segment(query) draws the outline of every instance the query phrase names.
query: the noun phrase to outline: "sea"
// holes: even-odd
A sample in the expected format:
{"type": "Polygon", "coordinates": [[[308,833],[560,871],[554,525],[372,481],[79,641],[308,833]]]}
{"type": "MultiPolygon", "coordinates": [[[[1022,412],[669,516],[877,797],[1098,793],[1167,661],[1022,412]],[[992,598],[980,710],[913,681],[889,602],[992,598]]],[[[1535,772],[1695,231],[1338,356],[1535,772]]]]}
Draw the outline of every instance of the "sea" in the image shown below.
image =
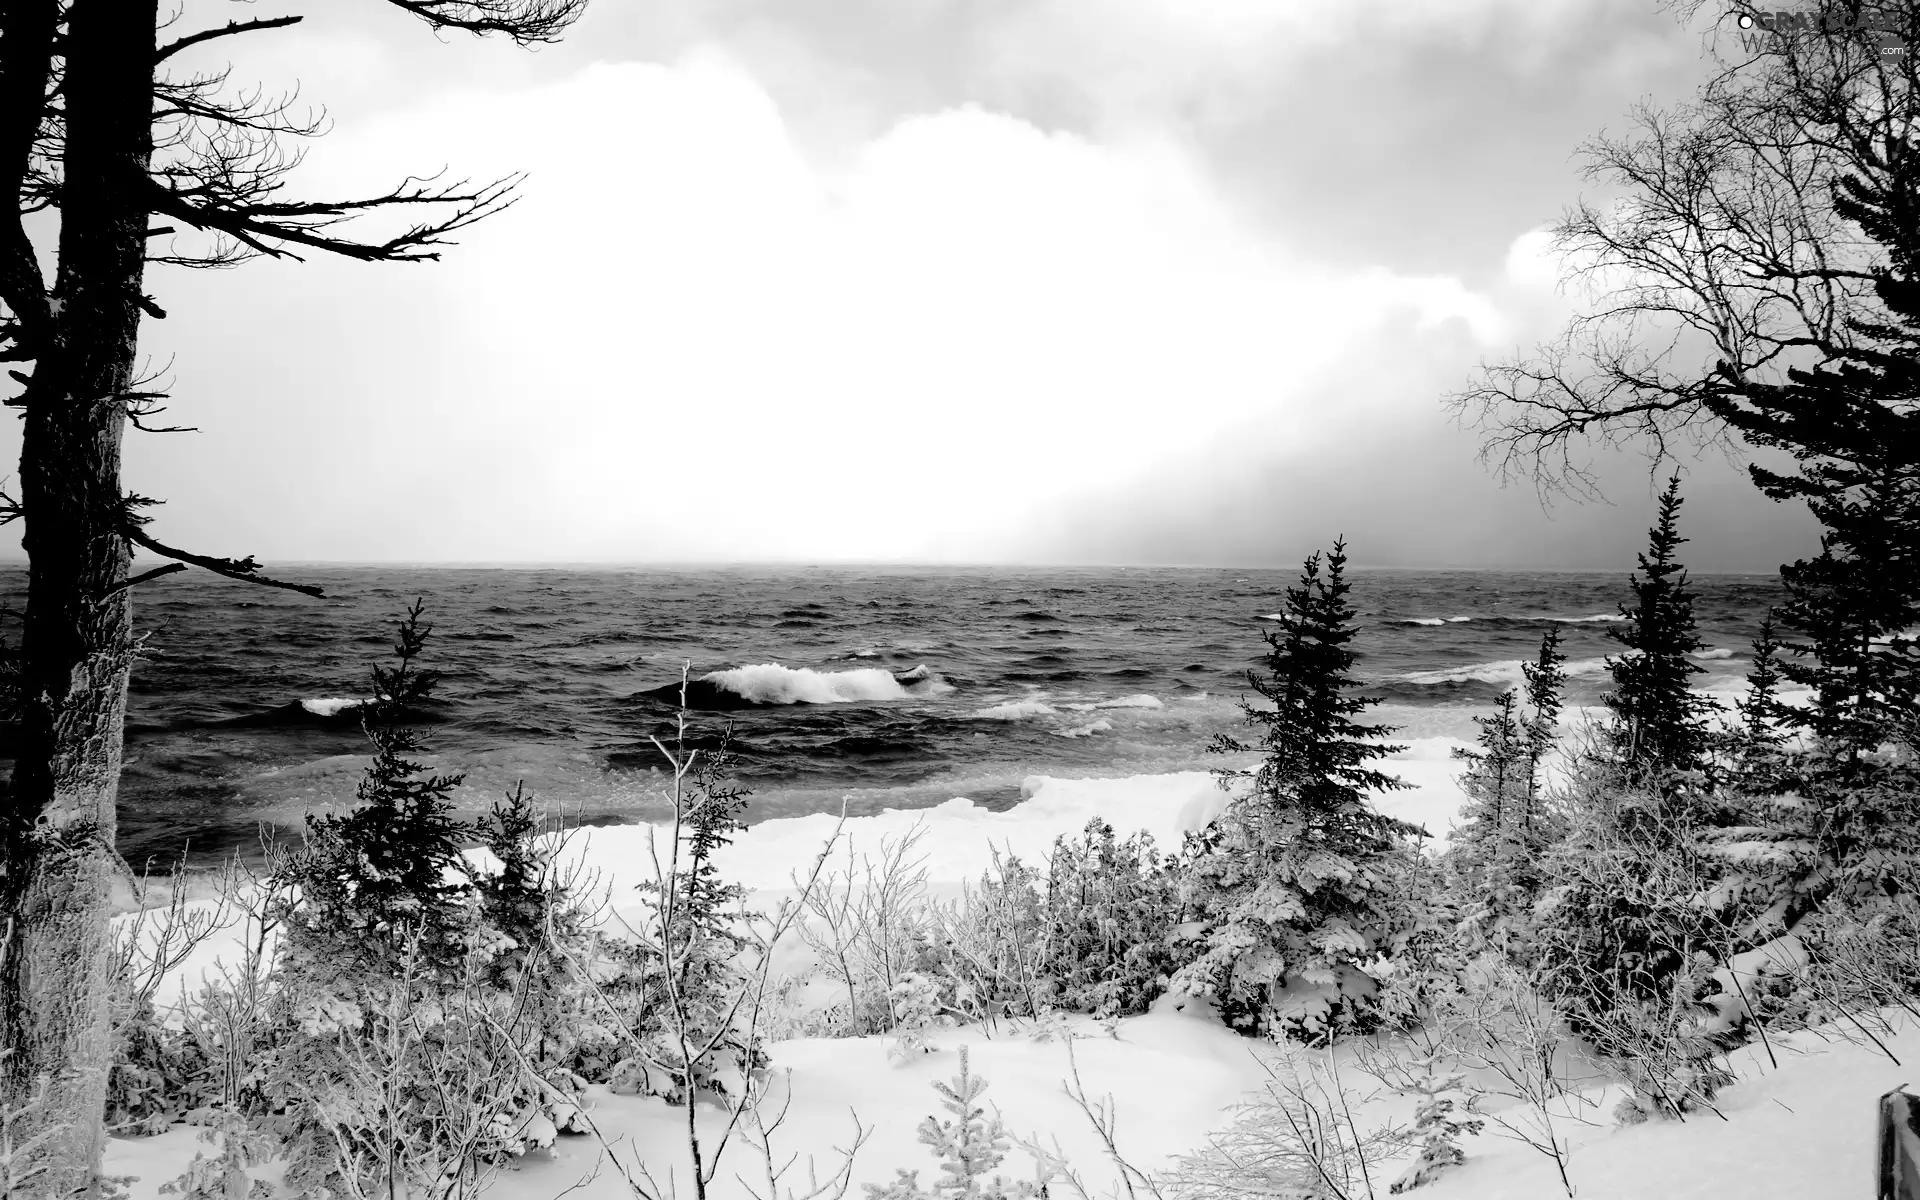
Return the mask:
{"type": "MultiPolygon", "coordinates": [[[[146,648],[133,670],[117,844],[136,868],[259,854],[262,837],[296,837],[306,815],[348,809],[371,750],[358,713],[375,664],[391,664],[397,624],[419,600],[431,632],[421,664],[441,677],[418,725],[433,767],[465,776],[454,798],[464,813],[480,814],[520,783],[562,821],[591,825],[662,819],[672,770],[661,749],[707,749],[729,731],[738,780],[751,790],[745,819],[930,807],[960,797],[1000,811],[1020,803],[1029,776],[1122,777],[1219,767],[1213,738],[1244,728],[1243,698],[1297,569],[761,566],[666,568],[278,566],[277,575],[324,587],[321,600],[190,571],[139,588],[134,621],[146,648]]],[[[1381,701],[1366,719],[1396,728],[1396,742],[1472,738],[1491,701],[1519,683],[1547,628],[1561,631],[1572,706],[1598,704],[1628,583],[1627,573],[1529,573],[1351,570],[1361,691],[1381,701]]],[[[1782,598],[1773,575],[1695,575],[1702,691],[1737,692],[1762,615],[1782,598]]],[[[25,571],[0,570],[0,600],[23,603],[25,571]]]]}

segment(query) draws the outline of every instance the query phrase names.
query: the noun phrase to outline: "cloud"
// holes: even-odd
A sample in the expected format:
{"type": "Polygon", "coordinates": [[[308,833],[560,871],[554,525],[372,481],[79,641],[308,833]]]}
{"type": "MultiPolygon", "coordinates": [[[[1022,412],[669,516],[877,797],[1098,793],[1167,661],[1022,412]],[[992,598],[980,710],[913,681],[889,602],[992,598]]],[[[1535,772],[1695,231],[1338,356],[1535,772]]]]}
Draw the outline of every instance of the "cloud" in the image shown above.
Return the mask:
{"type": "Polygon", "coordinates": [[[1320,399],[1356,358],[1503,341],[1513,330],[1499,303],[1449,277],[1331,268],[1239,217],[1177,143],[1149,138],[1104,143],[971,106],[904,118],[833,166],[808,159],[765,90],[730,57],[708,51],[671,66],[598,65],[557,83],[497,93],[462,92],[334,134],[311,159],[309,189],[328,192],[387,183],[426,155],[476,173],[529,169],[524,199],[436,266],[405,268],[274,267],[208,281],[169,277],[216,309],[167,324],[192,422],[224,433],[159,443],[142,468],[179,517],[214,528],[205,467],[250,445],[275,447],[254,483],[297,504],[255,532],[274,555],[435,558],[997,558],[1042,511],[1145,472],[1250,424],[1299,451],[1345,436],[1362,413],[1429,407],[1430,395],[1351,395],[1331,407],[1320,399]]]}

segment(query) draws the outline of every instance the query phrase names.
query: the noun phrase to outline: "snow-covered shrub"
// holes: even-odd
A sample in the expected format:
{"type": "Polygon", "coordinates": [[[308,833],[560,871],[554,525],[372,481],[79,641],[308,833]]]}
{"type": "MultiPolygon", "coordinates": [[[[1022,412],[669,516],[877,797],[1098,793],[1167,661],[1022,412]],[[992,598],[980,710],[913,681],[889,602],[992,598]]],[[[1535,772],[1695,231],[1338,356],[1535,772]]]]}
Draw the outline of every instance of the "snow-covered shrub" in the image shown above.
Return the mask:
{"type": "MultiPolygon", "coordinates": [[[[285,1016],[291,1025],[277,1044],[270,1093],[278,1112],[266,1121],[287,1161],[288,1187],[295,1195],[378,1195],[390,1187],[435,1192],[455,1183],[460,1194],[470,1194],[501,1162],[551,1139],[553,1094],[529,1055],[541,1032],[530,1018],[527,988],[497,988],[490,976],[502,940],[490,935],[475,915],[468,930],[469,953],[457,977],[450,976],[445,957],[405,946],[391,978],[353,977],[323,989],[310,974],[287,984],[285,1016]]],[[[446,931],[415,929],[414,945],[446,931]]]]}
{"type": "MultiPolygon", "coordinates": [[[[144,879],[139,890],[140,908],[115,928],[116,954],[112,962],[114,1047],[107,1099],[108,1128],[123,1136],[158,1133],[195,1110],[223,1103],[239,1060],[222,1046],[218,1035],[188,1017],[183,1029],[157,1001],[163,981],[209,938],[245,921],[249,932],[257,929],[261,914],[257,875],[236,855],[215,872],[189,874],[182,865],[161,886],[144,879]],[[189,902],[190,893],[201,890],[211,891],[206,902],[189,902]],[[153,895],[156,885],[166,888],[163,897],[153,895]]],[[[257,977],[264,969],[258,947],[250,944],[242,959],[227,970],[257,977]]],[[[243,1031],[259,1023],[234,1013],[228,1023],[240,1042],[250,1041],[243,1031]]]]}
{"type": "Polygon", "coordinates": [[[1288,1050],[1275,1057],[1260,1058],[1269,1079],[1258,1094],[1232,1107],[1233,1119],[1224,1129],[1210,1134],[1205,1147],[1179,1160],[1164,1182],[1165,1194],[1173,1200],[1222,1200],[1283,1197],[1293,1200],[1373,1200],[1383,1179],[1382,1165],[1408,1148],[1408,1132],[1394,1125],[1361,1126],[1355,1114],[1371,1097],[1346,1083],[1333,1052],[1288,1050]]]}
{"type": "Polygon", "coordinates": [[[1488,952],[1465,965],[1451,986],[1434,991],[1427,1025],[1418,1038],[1428,1052],[1470,1072],[1476,1080],[1470,1094],[1499,1102],[1476,1107],[1497,1133],[1528,1146],[1552,1160],[1569,1198],[1575,1194],[1568,1172],[1568,1124],[1591,1122],[1586,1114],[1593,1102],[1579,1091],[1584,1081],[1569,1074],[1568,1051],[1575,1043],[1562,1017],[1537,987],[1537,974],[1518,968],[1497,953],[1488,952]]]}
{"type": "Polygon", "coordinates": [[[1047,865],[1045,951],[1040,968],[1053,1007],[1107,1017],[1142,1014],[1165,987],[1176,964],[1172,939],[1181,917],[1177,874],[1143,830],[1119,840],[1110,824],[1095,817],[1078,838],[1058,837],[1047,865]]]}
{"type": "Polygon", "coordinates": [[[1571,831],[1545,858],[1542,870],[1548,885],[1529,922],[1525,953],[1537,970],[1536,981],[1577,1032],[1622,1073],[1645,1114],[1678,1116],[1707,1103],[1730,1076],[1715,1058],[1748,1035],[1742,998],[1724,994],[1724,968],[1734,955],[1765,938],[1747,888],[1729,877],[1728,862],[1715,854],[1689,812],[1690,783],[1671,781],[1660,789],[1630,787],[1608,763],[1589,760],[1577,771],[1564,797],[1571,831]]]}
{"type": "Polygon", "coordinates": [[[929,951],[934,961],[929,964],[943,985],[942,1006],[970,1020],[1036,1016],[1054,1007],[1059,986],[1044,975],[1049,955],[1050,911],[1036,871],[1016,856],[1003,856],[995,849],[991,864],[976,884],[966,886],[959,901],[932,909],[935,937],[929,951]]]}
{"type": "Polygon", "coordinates": [[[796,935],[817,955],[843,996],[832,1014],[830,1032],[840,1036],[861,1036],[888,1031],[893,1025],[892,991],[901,976],[909,972],[939,974],[935,957],[935,916],[926,893],[926,872],[915,852],[925,827],[917,825],[902,837],[882,839],[878,859],[857,852],[849,839],[843,866],[826,872],[804,895],[808,920],[795,926],[796,935]]]}
{"type": "Polygon", "coordinates": [[[943,1121],[930,1114],[919,1127],[918,1140],[941,1158],[941,1177],[929,1189],[918,1182],[918,1172],[900,1169],[895,1180],[885,1185],[865,1184],[866,1200],[1028,1200],[1045,1195],[1036,1184],[1023,1181],[1010,1183],[1000,1174],[987,1177],[1003,1161],[1012,1141],[998,1115],[989,1118],[977,1101],[988,1085],[984,1078],[970,1073],[967,1050],[961,1047],[959,1072],[951,1083],[936,1080],[933,1085],[952,1119],[943,1121]]]}
{"type": "Polygon", "coordinates": [[[1267,751],[1257,772],[1221,772],[1222,776],[1251,783],[1205,831],[1189,837],[1182,862],[1182,900],[1197,921],[1186,940],[1196,955],[1173,976],[1174,990],[1213,997],[1231,1026],[1248,1033],[1278,1033],[1315,1042],[1378,1024],[1377,984],[1370,972],[1395,938],[1381,863],[1402,837],[1422,831],[1376,812],[1366,795],[1407,785],[1366,764],[1398,751],[1376,740],[1385,730],[1352,720],[1376,701],[1350,695],[1355,613],[1348,600],[1344,546],[1337,541],[1322,576],[1320,554],[1307,559],[1299,585],[1288,589],[1277,632],[1267,631],[1266,673],[1248,676],[1255,690],[1273,706],[1242,705],[1247,722],[1263,731],[1257,748],[1222,736],[1214,748],[1225,752],[1267,751]]]}
{"type": "Polygon", "coordinates": [[[938,1049],[929,1040],[933,1030],[951,1025],[941,985],[927,976],[909,972],[897,979],[891,992],[895,1035],[888,1049],[889,1057],[903,1060],[938,1049]]]}
{"type": "Polygon", "coordinates": [[[1812,1023],[1835,1021],[1898,1006],[1920,1019],[1920,899],[1905,893],[1884,898],[1879,904],[1816,914],[1798,925],[1794,936],[1805,957],[1794,974],[1791,995],[1805,1021],[1812,1023]]]}

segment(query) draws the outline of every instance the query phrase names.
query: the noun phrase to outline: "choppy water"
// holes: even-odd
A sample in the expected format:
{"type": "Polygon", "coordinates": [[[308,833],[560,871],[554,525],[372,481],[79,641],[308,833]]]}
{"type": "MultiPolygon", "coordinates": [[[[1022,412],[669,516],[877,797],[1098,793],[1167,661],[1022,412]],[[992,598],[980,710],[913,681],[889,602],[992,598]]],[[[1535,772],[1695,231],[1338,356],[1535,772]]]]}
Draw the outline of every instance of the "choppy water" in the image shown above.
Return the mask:
{"type": "MultiPolygon", "coordinates": [[[[140,589],[135,618],[154,652],[135,668],[120,809],[121,848],[134,863],[190,847],[196,858],[255,842],[259,825],[296,826],[303,812],[349,804],[368,746],[346,701],[367,695],[368,666],[390,653],[393,628],[410,600],[424,598],[434,630],[425,663],[444,675],[426,738],[441,767],[469,772],[460,802],[477,812],[521,778],[550,805],[593,822],[658,817],[659,756],[647,739],[670,734],[682,659],[691,659],[698,745],[730,719],[756,819],[838,809],[844,796],[853,814],[930,805],[960,795],[997,808],[1015,803],[1026,774],[1131,775],[1217,765],[1203,749],[1215,732],[1237,727],[1246,670],[1264,649],[1259,633],[1297,571],[919,568],[447,569],[322,567],[279,571],[328,589],[322,601],[189,573],[140,589]]],[[[1606,683],[1607,627],[1627,593],[1625,575],[1356,572],[1360,672],[1403,737],[1472,736],[1471,717],[1510,685],[1550,624],[1563,630],[1574,704],[1594,702],[1606,683]]],[[[1771,576],[1696,576],[1707,687],[1736,685],[1761,613],[1779,597],[1771,576]]],[[[14,567],[0,582],[17,605],[25,574],[14,567]]]]}

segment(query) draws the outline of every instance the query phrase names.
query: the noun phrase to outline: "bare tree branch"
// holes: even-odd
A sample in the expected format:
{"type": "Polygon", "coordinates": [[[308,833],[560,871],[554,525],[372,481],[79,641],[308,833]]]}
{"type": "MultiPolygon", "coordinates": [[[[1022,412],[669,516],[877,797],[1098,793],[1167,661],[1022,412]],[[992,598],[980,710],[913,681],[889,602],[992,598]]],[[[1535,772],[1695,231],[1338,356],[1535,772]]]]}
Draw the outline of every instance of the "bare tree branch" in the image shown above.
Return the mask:
{"type": "Polygon", "coordinates": [[[439,259],[438,246],[451,244],[447,236],[513,205],[512,191],[523,177],[513,176],[474,187],[465,181],[442,188],[421,187],[429,181],[411,177],[386,195],[363,200],[295,203],[257,202],[196,202],[157,183],[153,188],[153,210],[176,218],[196,228],[227,235],[258,255],[302,259],[286,245],[300,246],[363,261],[418,261],[439,259]],[[358,215],[376,209],[415,205],[452,207],[452,213],[442,219],[419,222],[384,240],[360,240],[324,232],[358,215]]]}
{"type": "MultiPolygon", "coordinates": [[[[1640,447],[1655,461],[1735,447],[1749,399],[1786,382],[1789,372],[1871,355],[1870,332],[1886,311],[1877,290],[1887,266],[1883,250],[1836,210],[1836,194],[1851,182],[1883,180],[1920,125],[1920,87],[1914,55],[1886,56],[1849,23],[1772,41],[1764,54],[1721,58],[1722,69],[1694,102],[1664,110],[1640,105],[1626,135],[1598,135],[1583,147],[1585,178],[1623,196],[1607,207],[1580,203],[1553,229],[1553,244],[1583,310],[1552,342],[1481,367],[1469,386],[1444,401],[1459,424],[1483,432],[1482,456],[1504,479],[1530,479],[1542,495],[1598,496],[1588,449],[1640,447]]],[[[1864,11],[1913,19],[1912,0],[1862,0],[1864,11]]],[[[1767,27],[1772,18],[1748,0],[1734,0],[1725,19],[1753,18],[1748,27],[1767,27]]],[[[1701,6],[1694,0],[1673,0],[1668,6],[1684,16],[1701,6]]]]}
{"type": "Polygon", "coordinates": [[[223,27],[207,30],[180,38],[160,48],[155,55],[155,63],[160,62],[191,46],[222,37],[259,30],[288,27],[304,20],[301,14],[274,18],[259,18],[246,21],[230,21],[223,27]]]}
{"type": "Polygon", "coordinates": [[[199,555],[167,546],[157,541],[137,526],[131,526],[126,534],[129,540],[159,555],[201,568],[226,577],[258,585],[298,592],[310,596],[324,598],[324,591],[318,586],[289,583],[258,574],[259,566],[251,556],[239,560],[199,555]]]}
{"type": "Polygon", "coordinates": [[[180,562],[173,562],[126,579],[108,589],[95,601],[96,605],[101,604],[114,595],[148,581],[188,570],[187,566],[180,562]]]}
{"type": "Polygon", "coordinates": [[[585,10],[587,0],[387,0],[392,4],[424,20],[436,29],[458,29],[478,35],[492,33],[505,34],[521,45],[556,41],[585,10]]]}

